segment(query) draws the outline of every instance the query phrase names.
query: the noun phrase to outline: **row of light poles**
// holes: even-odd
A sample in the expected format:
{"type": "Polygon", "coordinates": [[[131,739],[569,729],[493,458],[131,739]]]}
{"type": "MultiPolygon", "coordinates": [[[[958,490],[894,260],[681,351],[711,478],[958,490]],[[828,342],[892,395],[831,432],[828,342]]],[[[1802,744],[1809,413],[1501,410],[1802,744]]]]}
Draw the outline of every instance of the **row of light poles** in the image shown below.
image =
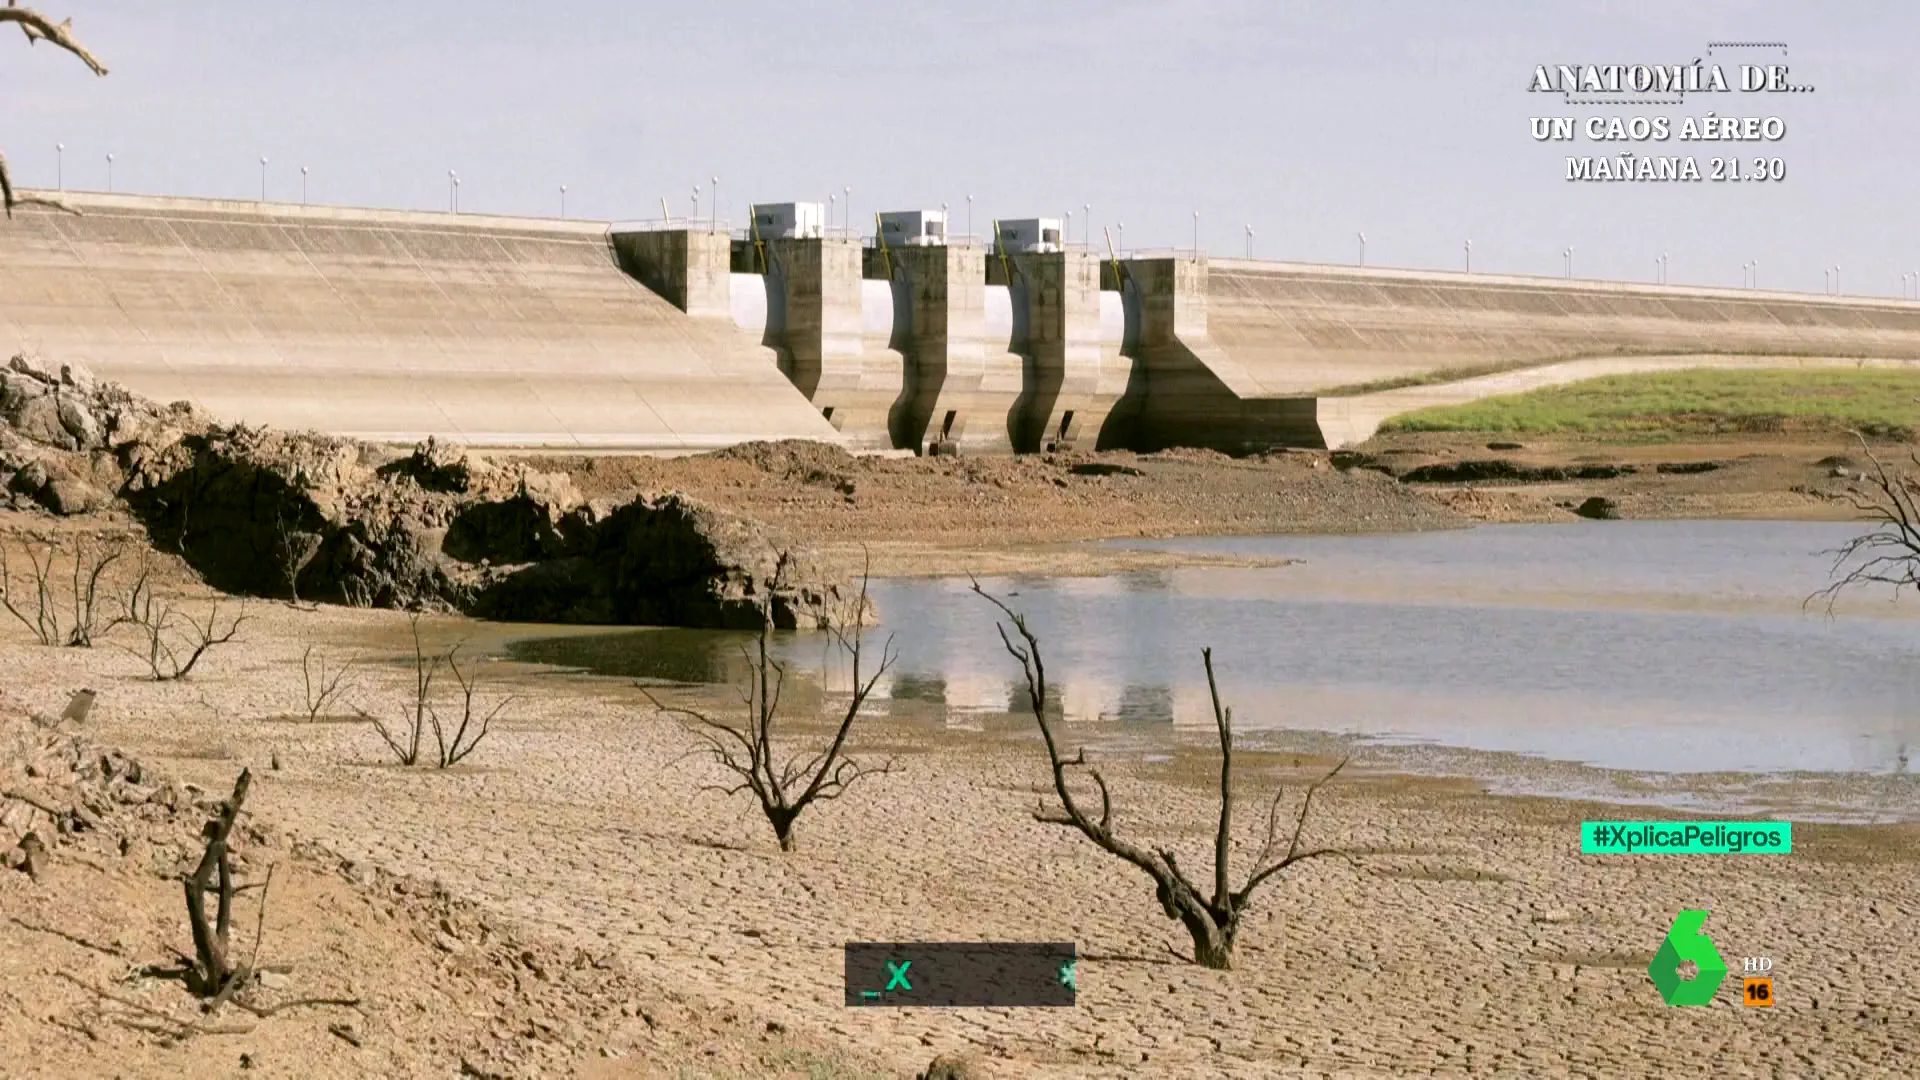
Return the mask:
{"type": "MultiPolygon", "coordinates": [[[[56,182],[58,190],[64,191],[64,143],[56,143],[56,182]]],[[[114,157],[113,153],[107,153],[105,157],[106,173],[106,189],[110,194],[113,190],[112,171],[114,157]]]]}
{"type": "MultiPolygon", "coordinates": [[[[1902,299],[1920,300],[1920,270],[1902,273],[1902,299]]],[[[1840,295],[1840,265],[1835,265],[1823,271],[1827,295],[1840,295]]],[[[455,170],[448,169],[449,211],[457,214],[460,179],[455,170]]],[[[1742,263],[1743,288],[1758,288],[1758,259],[1742,263]]],[[[711,177],[712,191],[710,231],[717,231],[720,177],[711,177]]],[[[840,206],[842,229],[851,229],[851,185],[842,188],[845,201],[840,206]]],[[[1656,284],[1668,284],[1668,253],[1654,259],[1656,284]]],[[[64,143],[56,143],[56,179],[58,189],[64,191],[64,143]]],[[[260,201],[267,201],[269,157],[262,155],[259,160],[261,171],[260,201]]],[[[1083,246],[1090,247],[1091,203],[1083,203],[1083,246]]],[[[1244,225],[1245,257],[1252,259],[1255,232],[1251,224],[1244,225]]],[[[301,179],[301,205],[308,203],[309,166],[299,168],[301,179]]],[[[1565,277],[1573,277],[1573,244],[1562,250],[1565,277]]],[[[1364,230],[1357,232],[1359,266],[1365,266],[1367,240],[1364,230]]],[[[1193,252],[1197,259],[1199,244],[1199,211],[1193,211],[1193,252]]],[[[112,170],[114,154],[105,154],[107,192],[113,192],[112,170]]],[[[974,195],[967,194],[967,235],[972,238],[974,195]]],[[[567,184],[559,184],[560,218],[566,218],[567,184]]],[[[1465,273],[1471,273],[1472,240],[1463,243],[1465,273]]],[[[693,220],[698,221],[701,189],[697,183],[693,189],[693,220]]],[[[1115,223],[1119,250],[1124,251],[1124,222],[1115,223]]],[[[1063,236],[1069,236],[1073,213],[1070,208],[1064,215],[1063,236]]],[[[833,225],[835,196],[829,195],[829,228],[833,225]]],[[[948,206],[944,201],[941,208],[945,215],[948,206]]]]}

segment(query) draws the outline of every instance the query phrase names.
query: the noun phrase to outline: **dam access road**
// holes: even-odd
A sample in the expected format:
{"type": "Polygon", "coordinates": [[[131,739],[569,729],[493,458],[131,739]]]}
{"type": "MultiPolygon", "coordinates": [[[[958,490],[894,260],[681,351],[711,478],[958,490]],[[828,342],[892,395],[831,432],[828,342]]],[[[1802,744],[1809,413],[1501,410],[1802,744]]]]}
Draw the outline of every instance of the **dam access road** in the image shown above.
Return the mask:
{"type": "Polygon", "coordinates": [[[25,207],[0,234],[0,331],[11,348],[86,367],[159,401],[189,399],[220,418],[405,445],[431,436],[496,451],[688,453],[757,440],[810,439],[867,451],[922,453],[941,442],[962,453],[1084,449],[1340,447],[1364,440],[1395,412],[1603,373],[1696,366],[1900,365],[1920,361],[1920,304],[1885,299],[1278,263],[1166,253],[1106,259],[1083,250],[1002,254],[964,245],[879,252],[851,238],[777,238],[761,245],[685,221],[627,227],[595,222],[63,192],[79,216],[25,207]],[[1422,384],[1354,393],[1392,382],[1422,384]]]}

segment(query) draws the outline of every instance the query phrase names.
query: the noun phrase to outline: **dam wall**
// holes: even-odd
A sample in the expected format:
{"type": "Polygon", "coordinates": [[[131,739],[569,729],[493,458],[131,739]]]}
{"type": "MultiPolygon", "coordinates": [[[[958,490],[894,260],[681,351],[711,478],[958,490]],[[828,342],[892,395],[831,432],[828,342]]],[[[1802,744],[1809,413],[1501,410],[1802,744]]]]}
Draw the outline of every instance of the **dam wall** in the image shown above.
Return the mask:
{"type": "Polygon", "coordinates": [[[1211,339],[1248,379],[1245,390],[1262,395],[1313,395],[1343,388],[1458,369],[1618,355],[1743,354],[1920,359],[1920,303],[1866,297],[1822,296],[1743,289],[1713,289],[1568,279],[1296,265],[1215,258],[1207,266],[1207,320],[1211,339]]]}
{"type": "Polygon", "coordinates": [[[0,346],[78,363],[160,401],[187,399],[226,419],[406,444],[431,435],[483,448],[587,452],[691,452],[757,439],[806,438],[874,451],[999,453],[1055,449],[1205,447],[1236,453],[1282,446],[1332,447],[1363,439],[1394,412],[1569,379],[1606,359],[1605,370],[1920,363],[1920,303],[1881,299],[1195,258],[1191,253],[1099,259],[1082,250],[992,253],[969,245],[869,249],[848,235],[787,238],[743,241],[716,229],[69,193],[80,217],[24,205],[0,231],[0,346]]]}
{"type": "Polygon", "coordinates": [[[1485,275],[1301,266],[1174,256],[1121,260],[1114,274],[1125,298],[1130,328],[1126,353],[1136,361],[1135,386],[1116,409],[1135,416],[1124,441],[1135,450],[1197,445],[1236,453],[1282,446],[1338,447],[1369,438],[1383,420],[1400,412],[1547,385],[1593,374],[1702,368],[1881,366],[1920,364],[1920,304],[1885,299],[1485,275]],[[1367,384],[1438,383],[1396,390],[1367,384]]]}
{"type": "Polygon", "coordinates": [[[838,434],[779,371],[773,353],[727,318],[724,258],[715,277],[683,233],[678,257],[695,284],[691,315],[623,272],[604,223],[317,207],[175,198],[65,193],[79,217],[26,206],[0,227],[0,346],[74,362],[160,401],[191,400],[223,419],[407,445],[431,435],[484,448],[588,452],[689,452],[756,439],[803,438],[840,441],[838,434]]]}

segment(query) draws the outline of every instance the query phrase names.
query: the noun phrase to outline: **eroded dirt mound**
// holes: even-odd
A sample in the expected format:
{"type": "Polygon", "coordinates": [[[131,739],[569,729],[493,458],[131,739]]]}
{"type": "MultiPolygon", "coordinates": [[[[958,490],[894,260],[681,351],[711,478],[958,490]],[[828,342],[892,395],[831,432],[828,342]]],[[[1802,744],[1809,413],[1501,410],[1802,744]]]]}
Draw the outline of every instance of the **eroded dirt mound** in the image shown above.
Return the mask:
{"type": "MultiPolygon", "coordinates": [[[[159,407],[70,365],[55,371],[18,356],[0,378],[0,481],[14,501],[69,515],[123,506],[140,519],[157,547],[180,554],[214,586],[228,592],[378,606],[451,609],[511,620],[735,626],[755,624],[761,597],[771,595],[776,623],[786,628],[839,618],[850,591],[801,555],[777,585],[770,576],[779,551],[794,549],[792,539],[671,491],[629,492],[622,502],[587,501],[565,474],[543,472],[524,463],[497,463],[430,440],[407,455],[346,439],[211,422],[185,405],[159,407]]],[[[853,462],[843,451],[800,444],[760,444],[742,451],[839,486],[843,476],[822,471],[853,462]]]]}

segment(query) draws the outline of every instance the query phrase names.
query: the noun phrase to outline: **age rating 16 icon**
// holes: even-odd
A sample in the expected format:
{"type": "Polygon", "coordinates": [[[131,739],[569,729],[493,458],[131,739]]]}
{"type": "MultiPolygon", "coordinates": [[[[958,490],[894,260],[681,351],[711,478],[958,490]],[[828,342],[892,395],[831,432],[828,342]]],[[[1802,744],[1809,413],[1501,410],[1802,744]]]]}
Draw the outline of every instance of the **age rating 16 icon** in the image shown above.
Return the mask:
{"type": "Polygon", "coordinates": [[[1743,960],[1744,971],[1742,1003],[1747,1007],[1770,1008],[1775,1004],[1774,984],[1771,975],[1772,961],[1765,957],[1750,957],[1743,960]]]}

